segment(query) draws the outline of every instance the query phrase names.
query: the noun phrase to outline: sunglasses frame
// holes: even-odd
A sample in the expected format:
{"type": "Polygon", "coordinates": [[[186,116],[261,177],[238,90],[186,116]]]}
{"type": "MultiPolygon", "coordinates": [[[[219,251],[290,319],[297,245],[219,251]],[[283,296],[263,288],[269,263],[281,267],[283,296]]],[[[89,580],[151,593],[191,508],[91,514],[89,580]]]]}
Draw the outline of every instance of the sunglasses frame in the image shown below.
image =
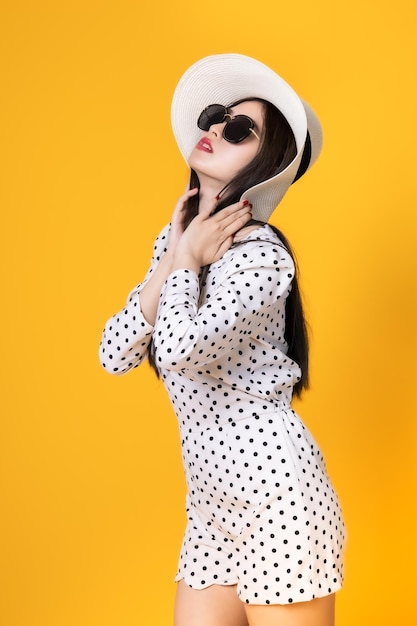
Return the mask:
{"type": "Polygon", "coordinates": [[[227,107],[217,104],[211,104],[204,109],[199,116],[197,121],[197,125],[200,130],[208,131],[212,125],[223,123],[227,117],[231,118],[225,123],[222,133],[223,138],[230,143],[236,144],[241,142],[252,134],[260,141],[258,134],[254,130],[255,125],[253,121],[249,116],[243,115],[231,116],[228,112],[227,107]],[[231,138],[227,136],[227,130],[233,124],[236,128],[236,124],[241,120],[245,120],[245,122],[249,122],[249,128],[245,129],[246,134],[236,139],[231,138]],[[209,115],[208,110],[214,107],[219,107],[218,115],[213,113],[209,115]],[[201,120],[204,115],[207,117],[207,122],[203,124],[201,120]]]}

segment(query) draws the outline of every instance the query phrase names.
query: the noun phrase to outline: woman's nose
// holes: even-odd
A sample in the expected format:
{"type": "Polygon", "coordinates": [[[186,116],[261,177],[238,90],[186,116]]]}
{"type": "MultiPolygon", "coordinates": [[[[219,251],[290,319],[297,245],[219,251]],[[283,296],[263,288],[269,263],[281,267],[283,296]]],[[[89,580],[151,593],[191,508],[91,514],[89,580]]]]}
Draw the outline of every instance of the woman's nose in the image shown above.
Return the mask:
{"type": "Polygon", "coordinates": [[[212,124],[209,129],[209,132],[213,134],[216,138],[217,137],[221,136],[223,127],[224,126],[224,122],[222,122],[220,123],[212,124]]]}

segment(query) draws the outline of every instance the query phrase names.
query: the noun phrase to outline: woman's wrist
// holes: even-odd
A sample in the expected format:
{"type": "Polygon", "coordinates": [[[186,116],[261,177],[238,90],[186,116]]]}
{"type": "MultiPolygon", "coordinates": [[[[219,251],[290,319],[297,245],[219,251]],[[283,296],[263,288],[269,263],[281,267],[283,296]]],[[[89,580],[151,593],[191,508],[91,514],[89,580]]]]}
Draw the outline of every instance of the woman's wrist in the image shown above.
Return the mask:
{"type": "Polygon", "coordinates": [[[194,272],[198,274],[201,268],[199,262],[191,254],[187,253],[177,250],[174,257],[172,265],[172,271],[183,269],[187,269],[194,272]]]}

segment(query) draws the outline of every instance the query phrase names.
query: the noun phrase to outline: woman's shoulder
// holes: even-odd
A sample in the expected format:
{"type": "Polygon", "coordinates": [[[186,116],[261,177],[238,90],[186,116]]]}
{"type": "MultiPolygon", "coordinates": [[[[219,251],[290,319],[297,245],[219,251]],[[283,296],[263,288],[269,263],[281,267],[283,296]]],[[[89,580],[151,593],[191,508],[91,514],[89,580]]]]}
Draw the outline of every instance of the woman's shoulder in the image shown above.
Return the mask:
{"type": "Polygon", "coordinates": [[[263,224],[251,225],[240,230],[235,236],[232,248],[236,250],[243,249],[247,252],[249,248],[254,250],[262,248],[269,248],[272,252],[276,253],[279,246],[279,252],[286,254],[290,254],[286,246],[279,236],[278,232],[267,223],[263,224]]]}
{"type": "Polygon", "coordinates": [[[241,233],[241,237],[235,239],[233,244],[224,258],[224,262],[227,266],[229,271],[233,268],[237,268],[240,271],[250,270],[254,268],[269,268],[274,271],[278,269],[282,269],[287,268],[292,270],[294,266],[294,262],[290,253],[277,233],[267,224],[262,224],[241,233]]]}

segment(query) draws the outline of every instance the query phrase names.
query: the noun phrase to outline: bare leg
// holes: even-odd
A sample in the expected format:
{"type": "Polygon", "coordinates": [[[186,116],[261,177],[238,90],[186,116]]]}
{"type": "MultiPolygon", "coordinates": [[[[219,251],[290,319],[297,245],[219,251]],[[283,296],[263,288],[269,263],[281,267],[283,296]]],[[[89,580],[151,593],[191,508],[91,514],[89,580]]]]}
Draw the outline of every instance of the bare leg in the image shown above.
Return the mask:
{"type": "MultiPolygon", "coordinates": [[[[184,581],[180,581],[177,586],[174,620],[174,626],[249,626],[245,613],[244,605],[238,598],[235,585],[229,586],[213,585],[204,589],[200,590],[191,589],[184,581]]],[[[327,626],[326,623],[320,626],[327,626]]]]}
{"type": "Polygon", "coordinates": [[[334,626],[334,617],[335,599],[334,594],[321,598],[315,599],[311,601],[286,605],[245,605],[246,614],[248,618],[249,626],[334,626]]]}

